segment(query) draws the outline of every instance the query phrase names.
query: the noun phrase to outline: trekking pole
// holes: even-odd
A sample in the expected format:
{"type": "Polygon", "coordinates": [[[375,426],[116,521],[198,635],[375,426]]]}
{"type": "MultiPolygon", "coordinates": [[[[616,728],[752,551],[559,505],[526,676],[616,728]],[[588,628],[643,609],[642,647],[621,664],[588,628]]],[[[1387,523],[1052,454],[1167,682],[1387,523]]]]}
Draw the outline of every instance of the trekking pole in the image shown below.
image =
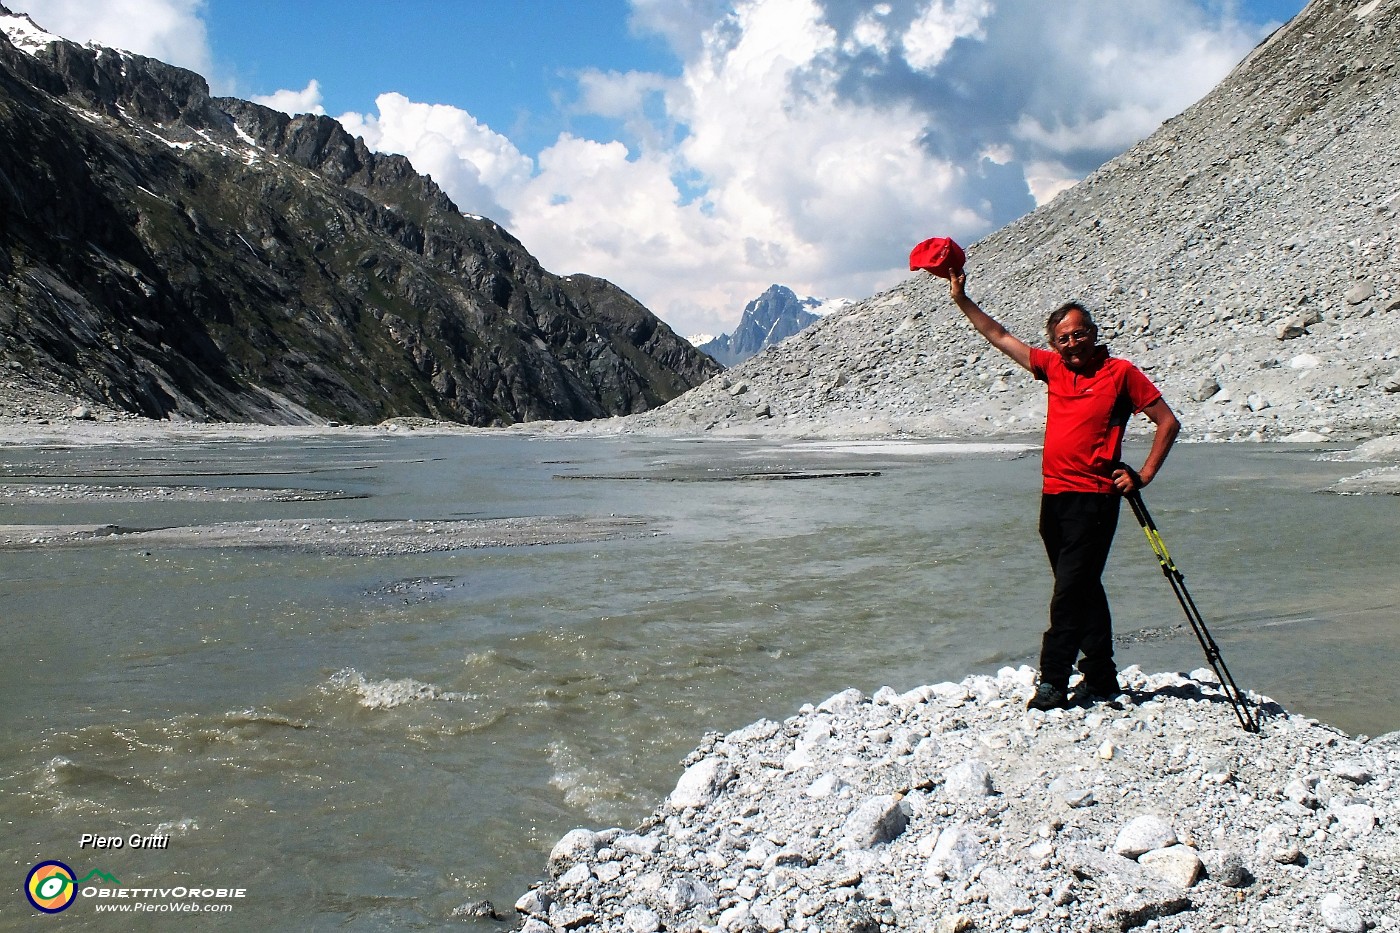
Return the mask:
{"type": "Polygon", "coordinates": [[[1210,664],[1245,731],[1257,734],[1260,730],[1260,724],[1250,709],[1244,694],[1235,683],[1185,584],[1184,577],[1174,564],[1138,490],[1134,490],[1125,495],[1157,558],[1163,572],[1167,578],[1210,664]]]}

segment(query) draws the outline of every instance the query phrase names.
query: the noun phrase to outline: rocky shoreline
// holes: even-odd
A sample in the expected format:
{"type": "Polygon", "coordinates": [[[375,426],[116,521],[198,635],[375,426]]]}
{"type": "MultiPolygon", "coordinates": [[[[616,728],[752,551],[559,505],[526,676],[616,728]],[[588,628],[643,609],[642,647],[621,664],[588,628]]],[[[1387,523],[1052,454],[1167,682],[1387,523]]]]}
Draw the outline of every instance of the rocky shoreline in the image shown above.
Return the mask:
{"type": "Polygon", "coordinates": [[[892,931],[1026,931],[1036,933],[1306,929],[1349,933],[1400,928],[1400,734],[1353,738],[1252,694],[1263,724],[1261,734],[1245,733],[1211,671],[1150,674],[1129,667],[1120,679],[1129,692],[1115,701],[1042,713],[1025,710],[1035,673],[1024,667],[910,690],[844,691],[781,722],[762,720],[725,736],[710,734],[684,762],[686,769],[667,800],[637,829],[574,829],[557,842],[548,858],[549,877],[516,902],[524,933],[572,930],[873,933],[892,931]]]}

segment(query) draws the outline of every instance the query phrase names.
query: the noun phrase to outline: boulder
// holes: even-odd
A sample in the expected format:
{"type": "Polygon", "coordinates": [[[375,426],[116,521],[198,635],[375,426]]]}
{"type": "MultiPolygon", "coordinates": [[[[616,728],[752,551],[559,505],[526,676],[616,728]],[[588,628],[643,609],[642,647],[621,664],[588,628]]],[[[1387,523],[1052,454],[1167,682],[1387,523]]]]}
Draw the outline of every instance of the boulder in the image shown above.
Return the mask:
{"type": "Polygon", "coordinates": [[[930,879],[965,878],[981,860],[982,846],[975,834],[963,826],[954,826],[942,831],[925,868],[925,876],[930,879]]]}
{"type": "Polygon", "coordinates": [[[1203,865],[1198,853],[1188,846],[1178,844],[1146,852],[1139,856],[1138,861],[1150,874],[1179,888],[1188,888],[1194,885],[1202,873],[1203,865]]]}
{"type": "Polygon", "coordinates": [[[1372,298],[1376,292],[1374,286],[1370,281],[1363,280],[1355,283],[1344,293],[1344,300],[1350,305],[1358,305],[1372,298]]]}
{"type": "Polygon", "coordinates": [[[1136,817],[1121,829],[1114,844],[1114,850],[1117,854],[1126,858],[1135,859],[1148,852],[1177,844],[1177,834],[1169,822],[1159,816],[1148,814],[1136,817]]]}
{"type": "Polygon", "coordinates": [[[691,766],[683,774],[667,801],[672,809],[699,808],[709,805],[732,778],[734,772],[723,758],[709,757],[691,766]]]}
{"type": "Polygon", "coordinates": [[[944,781],[944,790],[950,797],[964,799],[990,796],[994,791],[990,770],[983,762],[977,759],[966,759],[945,772],[944,781]]]}
{"type": "Polygon", "coordinates": [[[552,875],[559,877],[576,865],[594,857],[600,845],[598,834],[585,828],[577,828],[565,834],[553,847],[548,858],[548,866],[552,875]]]}
{"type": "Polygon", "coordinates": [[[844,837],[848,845],[857,848],[866,848],[891,841],[902,833],[908,824],[908,817],[901,805],[900,799],[892,795],[882,795],[864,801],[849,817],[844,828],[844,837]]]}

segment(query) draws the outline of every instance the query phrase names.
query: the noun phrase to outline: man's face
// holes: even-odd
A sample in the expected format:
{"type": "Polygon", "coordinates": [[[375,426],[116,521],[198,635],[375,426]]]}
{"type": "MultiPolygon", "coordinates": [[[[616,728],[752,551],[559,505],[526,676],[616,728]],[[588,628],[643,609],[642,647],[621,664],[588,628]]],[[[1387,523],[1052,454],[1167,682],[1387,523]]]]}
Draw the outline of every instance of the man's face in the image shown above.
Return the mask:
{"type": "Polygon", "coordinates": [[[1096,329],[1092,326],[1084,313],[1076,309],[1068,312],[1062,320],[1054,327],[1052,339],[1054,347],[1060,354],[1066,366],[1072,370],[1080,370],[1088,367],[1093,360],[1096,352],[1096,329]]]}

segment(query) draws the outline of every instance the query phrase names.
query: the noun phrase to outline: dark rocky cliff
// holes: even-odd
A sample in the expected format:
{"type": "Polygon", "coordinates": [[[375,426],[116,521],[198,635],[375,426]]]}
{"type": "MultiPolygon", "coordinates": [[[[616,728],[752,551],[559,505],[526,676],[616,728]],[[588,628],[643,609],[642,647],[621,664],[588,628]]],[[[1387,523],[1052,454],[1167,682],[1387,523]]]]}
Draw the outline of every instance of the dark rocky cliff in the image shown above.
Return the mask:
{"type": "Polygon", "coordinates": [[[286,115],[245,101],[212,97],[199,75],[129,53],[57,42],[29,52],[0,37],[0,365],[76,397],[147,416],[282,423],[331,419],[367,424],[394,416],[423,416],[484,426],[544,419],[585,419],[645,411],[705,380],[719,368],[623,291],[599,278],[551,275],[514,237],[489,220],[463,215],[437,185],[402,157],[374,154],[329,117],[286,115]]]}

